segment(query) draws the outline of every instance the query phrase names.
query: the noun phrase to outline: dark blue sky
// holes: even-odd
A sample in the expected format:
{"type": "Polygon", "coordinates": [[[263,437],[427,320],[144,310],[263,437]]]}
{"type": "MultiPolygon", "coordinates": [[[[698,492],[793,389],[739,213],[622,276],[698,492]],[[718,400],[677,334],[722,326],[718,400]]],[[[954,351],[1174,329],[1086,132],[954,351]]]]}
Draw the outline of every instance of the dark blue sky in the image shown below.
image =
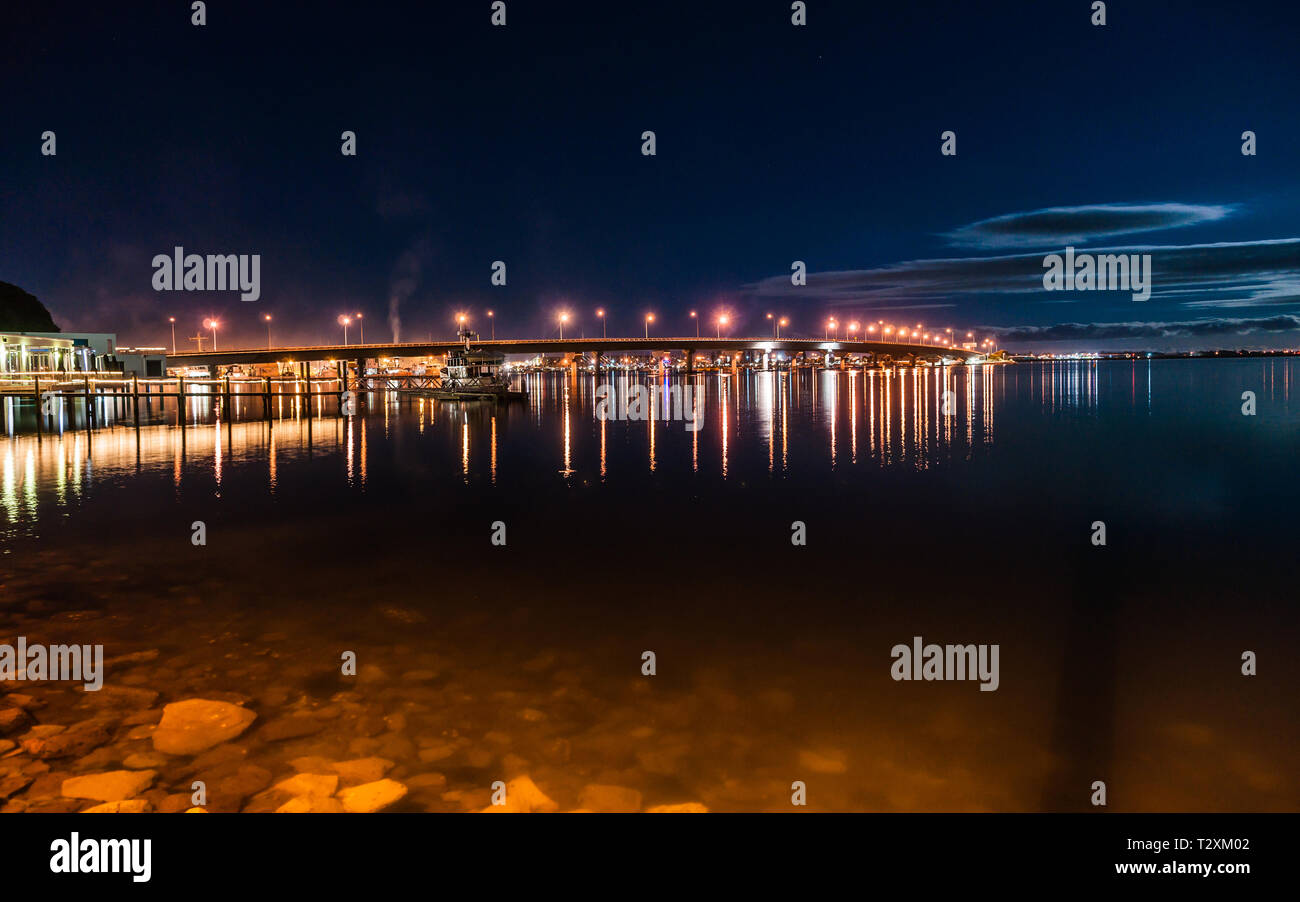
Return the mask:
{"type": "Polygon", "coordinates": [[[731,310],[735,334],[766,334],[768,310],[790,317],[792,334],[820,334],[827,315],[998,331],[1019,346],[1295,346],[1300,305],[1300,126],[1296,4],[1108,3],[1106,27],[1090,25],[1091,1],[969,4],[808,2],[808,26],[792,27],[789,3],[507,2],[508,26],[490,26],[490,0],[421,4],[241,3],[213,0],[205,27],[191,26],[189,2],[43,5],[0,12],[4,112],[0,120],[0,277],[38,295],[65,329],[117,331],[124,343],[165,344],[170,314],[189,335],[208,314],[220,316],[231,343],[263,342],[262,313],[274,315],[277,341],[337,339],[339,312],[364,311],[367,341],[392,337],[387,315],[395,297],[404,339],[454,332],[454,312],[496,310],[498,336],[546,334],[563,307],[588,336],[598,329],[595,307],[610,311],[610,334],[637,334],[648,309],[660,334],[691,334],[687,310],[731,310]],[[1150,248],[1153,295],[1142,304],[1125,292],[1044,292],[1042,256],[1075,248],[1150,248]],[[245,304],[233,293],[153,291],[151,259],[179,244],[191,253],[260,253],[262,300],[245,304]],[[790,286],[791,260],[807,261],[809,285],[790,286]],[[508,286],[490,286],[490,263],[507,261],[508,286]],[[940,132],[957,132],[957,157],[940,155],[940,132]],[[56,131],[58,156],[41,156],[41,132],[56,131]],[[339,153],[344,129],[357,132],[358,156],[339,153]],[[644,129],[657,132],[657,156],[640,155],[644,129]],[[1242,156],[1240,134],[1257,133],[1258,156],[1242,156]],[[997,228],[967,226],[1003,216],[997,228]]]}

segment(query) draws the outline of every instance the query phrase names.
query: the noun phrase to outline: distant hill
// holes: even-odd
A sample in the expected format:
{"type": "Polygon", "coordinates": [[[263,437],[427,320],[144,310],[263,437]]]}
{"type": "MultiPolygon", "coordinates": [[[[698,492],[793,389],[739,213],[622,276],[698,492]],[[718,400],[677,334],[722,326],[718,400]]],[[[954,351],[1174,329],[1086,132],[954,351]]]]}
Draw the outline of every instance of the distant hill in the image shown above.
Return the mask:
{"type": "Polygon", "coordinates": [[[0,281],[0,332],[56,332],[60,331],[49,312],[37,298],[14,285],[0,281]]]}

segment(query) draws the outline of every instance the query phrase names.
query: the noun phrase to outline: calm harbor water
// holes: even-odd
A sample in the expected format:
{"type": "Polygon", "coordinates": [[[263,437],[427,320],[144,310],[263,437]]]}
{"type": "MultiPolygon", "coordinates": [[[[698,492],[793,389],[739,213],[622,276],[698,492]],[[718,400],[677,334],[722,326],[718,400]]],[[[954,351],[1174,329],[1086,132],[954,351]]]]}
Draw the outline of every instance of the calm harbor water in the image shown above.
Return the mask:
{"type": "MultiPolygon", "coordinates": [[[[0,637],[104,644],[106,656],[135,656],[107,669],[106,685],[157,691],[117,708],[59,683],[10,687],[35,698],[37,722],[72,726],[94,715],[112,721],[108,740],[83,756],[36,762],[19,747],[0,756],[0,777],[33,778],[8,795],[7,810],[77,810],[92,803],[59,798],[61,780],[148,757],[151,711],[186,698],[232,699],[258,713],[253,727],[206,759],[160,756],[150,801],[166,811],[199,774],[218,787],[211,810],[257,810],[273,803],[265,788],[320,759],[387,758],[387,776],[410,789],[398,809],[459,812],[488,806],[492,782],[526,775],[563,810],[601,806],[594,784],[639,792],[639,807],[698,801],[713,810],[789,810],[792,781],[805,782],[809,810],[1019,811],[1087,809],[1093,780],[1105,781],[1112,811],[1296,811],[1300,806],[1294,751],[1300,738],[1294,696],[1300,616],[1294,597],[1300,399],[1291,392],[1300,362],[1268,359],[1078,362],[947,369],[709,373],[692,378],[700,429],[677,420],[606,420],[597,416],[597,376],[529,375],[529,402],[502,406],[371,397],[359,416],[340,420],[327,400],[309,424],[286,401],[267,422],[256,398],[223,419],[196,398],[181,429],[173,405],[151,407],[140,430],[107,409],[88,431],[77,401],[54,431],[36,432],[31,401],[4,400],[0,460],[0,637]],[[999,645],[999,688],[984,693],[974,681],[894,681],[892,646],[924,642],[999,645]],[[342,652],[356,652],[360,677],[339,675],[342,652]],[[1241,675],[1245,650],[1258,655],[1259,676],[1241,675]],[[1257,415],[1242,415],[1244,391],[1256,393],[1257,415]],[[656,675],[641,674],[643,652],[655,652],[656,675]],[[196,520],[206,525],[206,546],[190,542],[196,520]],[[1095,521],[1105,523],[1106,546],[1092,544],[1095,521]],[[807,545],[791,544],[794,522],[803,523],[807,545]]],[[[621,394],[644,377],[609,374],[621,394]]]]}

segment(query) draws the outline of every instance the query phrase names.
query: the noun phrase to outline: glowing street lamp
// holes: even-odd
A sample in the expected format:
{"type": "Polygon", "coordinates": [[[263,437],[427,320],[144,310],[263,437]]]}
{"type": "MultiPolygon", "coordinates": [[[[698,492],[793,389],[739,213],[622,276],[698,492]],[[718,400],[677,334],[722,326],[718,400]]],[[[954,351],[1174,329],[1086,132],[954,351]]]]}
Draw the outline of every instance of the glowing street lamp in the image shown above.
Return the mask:
{"type": "Polygon", "coordinates": [[[348,327],[352,321],[350,316],[345,315],[340,315],[338,318],[338,322],[343,326],[344,334],[344,346],[348,346],[348,327]]]}
{"type": "Polygon", "coordinates": [[[267,325],[267,346],[268,350],[272,348],[271,332],[271,328],[270,324],[272,320],[272,316],[269,314],[264,314],[264,320],[267,325]]]}
{"type": "Polygon", "coordinates": [[[688,315],[695,321],[696,331],[697,335],[696,336],[698,340],[699,336],[699,319],[696,311],[692,310],[688,315]]]}
{"type": "Polygon", "coordinates": [[[598,308],[596,313],[602,324],[602,338],[606,338],[606,327],[605,312],[603,308],[598,308]]]}
{"type": "Polygon", "coordinates": [[[173,354],[174,356],[176,353],[175,323],[176,321],[175,317],[169,317],[169,321],[171,325],[172,344],[173,354]]]}
{"type": "Polygon", "coordinates": [[[721,328],[729,323],[729,318],[726,314],[718,315],[717,322],[717,339],[720,340],[721,328]]]}
{"type": "Polygon", "coordinates": [[[783,317],[777,321],[777,338],[779,341],[780,335],[780,329],[788,324],[788,319],[783,317]]]}
{"type": "Polygon", "coordinates": [[[648,328],[650,323],[654,321],[654,313],[648,313],[645,318],[645,336],[648,341],[648,328]]]}
{"type": "Polygon", "coordinates": [[[489,319],[491,326],[491,336],[492,340],[495,340],[495,325],[494,314],[492,310],[488,310],[486,315],[489,319]]]}
{"type": "Polygon", "coordinates": [[[564,325],[569,321],[569,315],[567,312],[563,312],[558,316],[560,335],[560,339],[563,340],[564,336],[564,325]]]}
{"type": "Polygon", "coordinates": [[[220,322],[214,318],[211,318],[205,321],[204,326],[212,331],[213,337],[213,351],[217,351],[217,330],[220,322]]]}
{"type": "Polygon", "coordinates": [[[363,314],[358,311],[355,315],[359,328],[360,333],[359,342],[360,344],[364,345],[364,331],[363,314]]]}
{"type": "Polygon", "coordinates": [[[848,327],[850,335],[850,340],[855,340],[856,336],[859,326],[858,322],[855,321],[850,323],[848,327]]]}

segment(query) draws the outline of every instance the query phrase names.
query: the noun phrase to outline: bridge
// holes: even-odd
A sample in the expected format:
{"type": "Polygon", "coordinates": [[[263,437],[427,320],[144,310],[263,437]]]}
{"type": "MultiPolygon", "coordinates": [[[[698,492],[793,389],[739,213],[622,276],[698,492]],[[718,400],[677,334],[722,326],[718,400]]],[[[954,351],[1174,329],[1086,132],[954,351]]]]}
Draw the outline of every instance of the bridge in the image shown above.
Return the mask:
{"type": "MultiPolygon", "coordinates": [[[[820,353],[872,355],[874,359],[913,360],[959,359],[966,361],[981,356],[975,351],[936,344],[857,340],[829,340],[773,338],[719,338],[699,337],[603,338],[473,340],[473,346],[506,354],[530,355],[552,353],[571,355],[593,354],[598,367],[601,355],[619,355],[632,352],[681,352],[687,355],[688,371],[693,369],[695,356],[702,351],[782,351],[790,355],[820,353]]],[[[168,364],[175,366],[224,366],[247,364],[290,362],[303,363],[338,360],[362,360],[440,355],[465,346],[461,340],[424,342],[332,345],[180,352],[168,355],[168,364]]]]}

